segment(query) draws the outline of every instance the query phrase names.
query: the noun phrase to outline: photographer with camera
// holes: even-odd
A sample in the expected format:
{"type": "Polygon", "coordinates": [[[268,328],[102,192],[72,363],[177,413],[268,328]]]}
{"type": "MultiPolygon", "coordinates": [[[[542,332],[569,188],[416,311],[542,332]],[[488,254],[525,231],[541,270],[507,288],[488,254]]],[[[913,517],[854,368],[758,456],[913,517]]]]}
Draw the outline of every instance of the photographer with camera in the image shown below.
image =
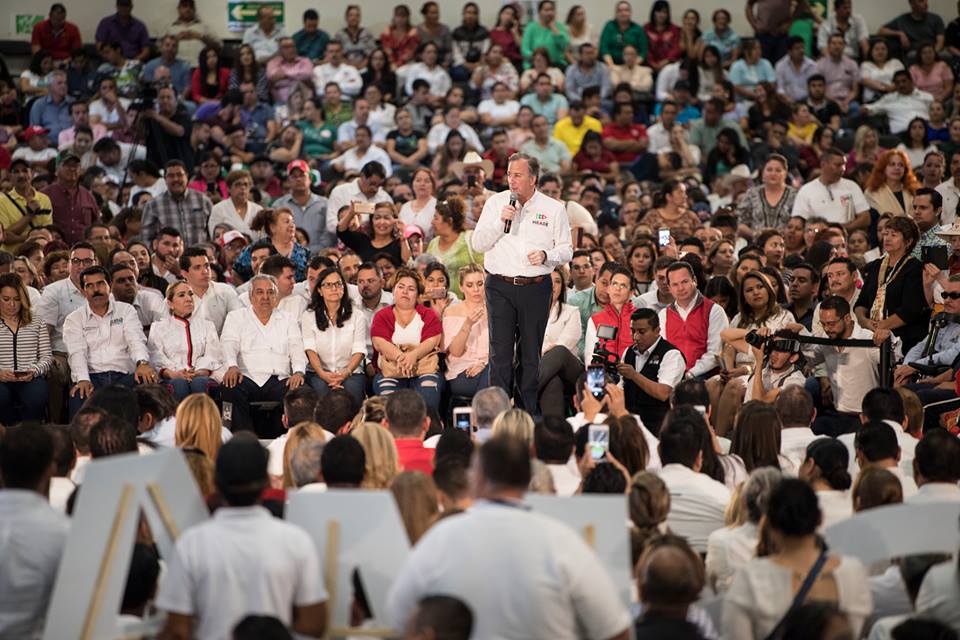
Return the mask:
{"type": "Polygon", "coordinates": [[[799,341],[790,338],[794,335],[791,331],[782,330],[774,332],[764,327],[748,333],[745,339],[751,348],[755,361],[758,365],[747,384],[744,401],[757,400],[768,403],[773,403],[784,387],[795,384],[803,387],[806,381],[799,364],[801,349],[799,341]]]}
{"type": "Polygon", "coordinates": [[[592,363],[598,363],[606,365],[610,373],[615,377],[620,355],[632,344],[630,325],[631,314],[636,310],[631,300],[633,285],[633,277],[625,267],[618,265],[610,270],[608,295],[610,300],[605,307],[591,316],[587,327],[584,348],[584,362],[588,365],[592,363]],[[598,333],[603,326],[614,328],[613,336],[609,337],[598,333]]]}
{"type": "Polygon", "coordinates": [[[147,149],[147,159],[159,166],[164,166],[168,160],[177,158],[183,160],[189,173],[193,171],[193,151],[190,145],[191,121],[186,109],[178,100],[177,90],[172,86],[162,86],[156,90],[156,100],[144,105],[145,109],[141,113],[141,119],[145,132],[145,145],[147,149]]]}
{"type": "Polygon", "coordinates": [[[644,425],[654,434],[658,434],[664,417],[670,407],[670,393],[683,377],[685,369],[685,362],[682,351],[661,337],[659,318],[657,312],[651,309],[637,309],[630,315],[630,333],[633,343],[622,353],[622,362],[617,365],[617,370],[623,381],[626,408],[630,413],[639,415],[644,425]]]}
{"type": "Polygon", "coordinates": [[[27,160],[20,158],[11,161],[10,172],[14,187],[0,196],[0,226],[3,230],[1,249],[15,254],[32,229],[52,224],[52,205],[49,197],[33,188],[32,183],[33,173],[27,160]]]}

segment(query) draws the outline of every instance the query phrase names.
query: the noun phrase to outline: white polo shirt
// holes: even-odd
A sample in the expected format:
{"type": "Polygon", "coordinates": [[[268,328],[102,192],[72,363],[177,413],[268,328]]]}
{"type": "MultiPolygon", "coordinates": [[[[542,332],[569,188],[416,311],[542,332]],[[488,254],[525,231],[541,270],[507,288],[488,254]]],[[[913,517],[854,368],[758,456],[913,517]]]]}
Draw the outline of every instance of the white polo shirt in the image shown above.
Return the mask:
{"type": "Polygon", "coordinates": [[[807,219],[814,217],[825,218],[827,222],[845,224],[853,221],[857,213],[868,211],[870,207],[860,187],[851,180],[844,178],[828,186],[818,178],[805,184],[797,193],[792,214],[807,219]]]}
{"type": "Polygon", "coordinates": [[[469,603],[474,615],[473,638],[546,638],[562,640],[584,637],[599,639],[612,637],[628,628],[631,622],[629,613],[617,594],[615,585],[595,554],[576,531],[550,517],[518,507],[480,500],[465,513],[434,524],[415,546],[389,592],[386,615],[394,629],[402,629],[422,597],[434,594],[448,594],[469,603]]]}
{"type": "Polygon", "coordinates": [[[111,294],[107,311],[104,316],[99,316],[86,304],[68,315],[63,325],[63,339],[67,346],[72,382],[89,381],[91,373],[117,372],[128,374],[134,371],[136,362],[149,360],[147,343],[138,314],[132,305],[114,300],[111,294]]]}
{"type": "Polygon", "coordinates": [[[276,617],[286,626],[291,626],[293,608],[312,605],[328,600],[321,578],[321,569],[316,548],[306,531],[297,526],[273,517],[268,510],[259,505],[250,507],[223,507],[217,510],[211,519],[187,529],[178,540],[158,590],[156,606],[166,611],[195,617],[194,635],[198,638],[226,640],[232,637],[232,628],[250,613],[276,617]]]}
{"type": "Polygon", "coordinates": [[[711,533],[725,526],[724,514],[731,497],[730,490],[722,483],[716,481],[705,474],[696,472],[682,464],[671,463],[665,465],[657,473],[666,485],[671,497],[671,504],[666,523],[670,530],[679,535],[685,537],[695,550],[702,553],[707,551],[707,540],[711,533]]]}
{"type": "Polygon", "coordinates": [[[488,198],[470,241],[475,252],[484,253],[484,267],[488,272],[505,276],[520,276],[529,277],[550,274],[556,266],[570,262],[573,253],[569,221],[564,204],[548,197],[537,190],[524,205],[517,204],[519,209],[512,222],[510,233],[504,233],[504,223],[500,218],[502,208],[510,203],[510,191],[504,191],[488,198]],[[546,251],[547,261],[543,264],[532,266],[527,256],[531,251],[546,251]]]}

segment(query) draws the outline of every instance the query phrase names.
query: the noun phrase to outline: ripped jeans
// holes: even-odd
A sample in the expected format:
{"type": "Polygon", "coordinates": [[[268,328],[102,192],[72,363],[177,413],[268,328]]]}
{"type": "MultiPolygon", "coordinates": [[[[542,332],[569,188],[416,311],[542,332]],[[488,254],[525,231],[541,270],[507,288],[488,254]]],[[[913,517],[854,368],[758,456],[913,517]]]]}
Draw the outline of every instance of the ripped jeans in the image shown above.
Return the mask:
{"type": "Polygon", "coordinates": [[[384,377],[381,373],[377,373],[374,379],[373,386],[375,394],[386,396],[400,389],[412,389],[421,395],[429,409],[439,410],[442,377],[438,374],[428,374],[410,378],[392,378],[384,377]]]}

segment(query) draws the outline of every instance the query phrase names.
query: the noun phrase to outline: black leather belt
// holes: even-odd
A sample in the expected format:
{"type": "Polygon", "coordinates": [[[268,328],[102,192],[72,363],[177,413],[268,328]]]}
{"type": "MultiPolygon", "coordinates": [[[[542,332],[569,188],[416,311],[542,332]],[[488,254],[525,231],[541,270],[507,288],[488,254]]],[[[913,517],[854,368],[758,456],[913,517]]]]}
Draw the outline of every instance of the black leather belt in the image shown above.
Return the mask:
{"type": "Polygon", "coordinates": [[[496,274],[486,271],[487,275],[498,279],[516,286],[521,286],[540,283],[547,279],[548,275],[542,275],[530,277],[518,276],[507,276],[496,274]]]}

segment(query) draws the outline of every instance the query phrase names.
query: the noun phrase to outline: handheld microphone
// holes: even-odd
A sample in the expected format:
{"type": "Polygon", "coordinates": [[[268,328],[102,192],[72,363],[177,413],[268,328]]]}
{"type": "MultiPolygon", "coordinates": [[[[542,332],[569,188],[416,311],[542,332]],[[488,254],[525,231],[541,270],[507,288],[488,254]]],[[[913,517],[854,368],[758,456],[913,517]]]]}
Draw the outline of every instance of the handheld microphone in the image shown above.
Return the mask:
{"type": "MultiPolygon", "coordinates": [[[[510,196],[509,205],[512,207],[516,207],[518,200],[516,193],[511,191],[510,196]]],[[[512,220],[506,220],[504,223],[504,233],[509,235],[511,228],[512,224],[512,220]]]]}

